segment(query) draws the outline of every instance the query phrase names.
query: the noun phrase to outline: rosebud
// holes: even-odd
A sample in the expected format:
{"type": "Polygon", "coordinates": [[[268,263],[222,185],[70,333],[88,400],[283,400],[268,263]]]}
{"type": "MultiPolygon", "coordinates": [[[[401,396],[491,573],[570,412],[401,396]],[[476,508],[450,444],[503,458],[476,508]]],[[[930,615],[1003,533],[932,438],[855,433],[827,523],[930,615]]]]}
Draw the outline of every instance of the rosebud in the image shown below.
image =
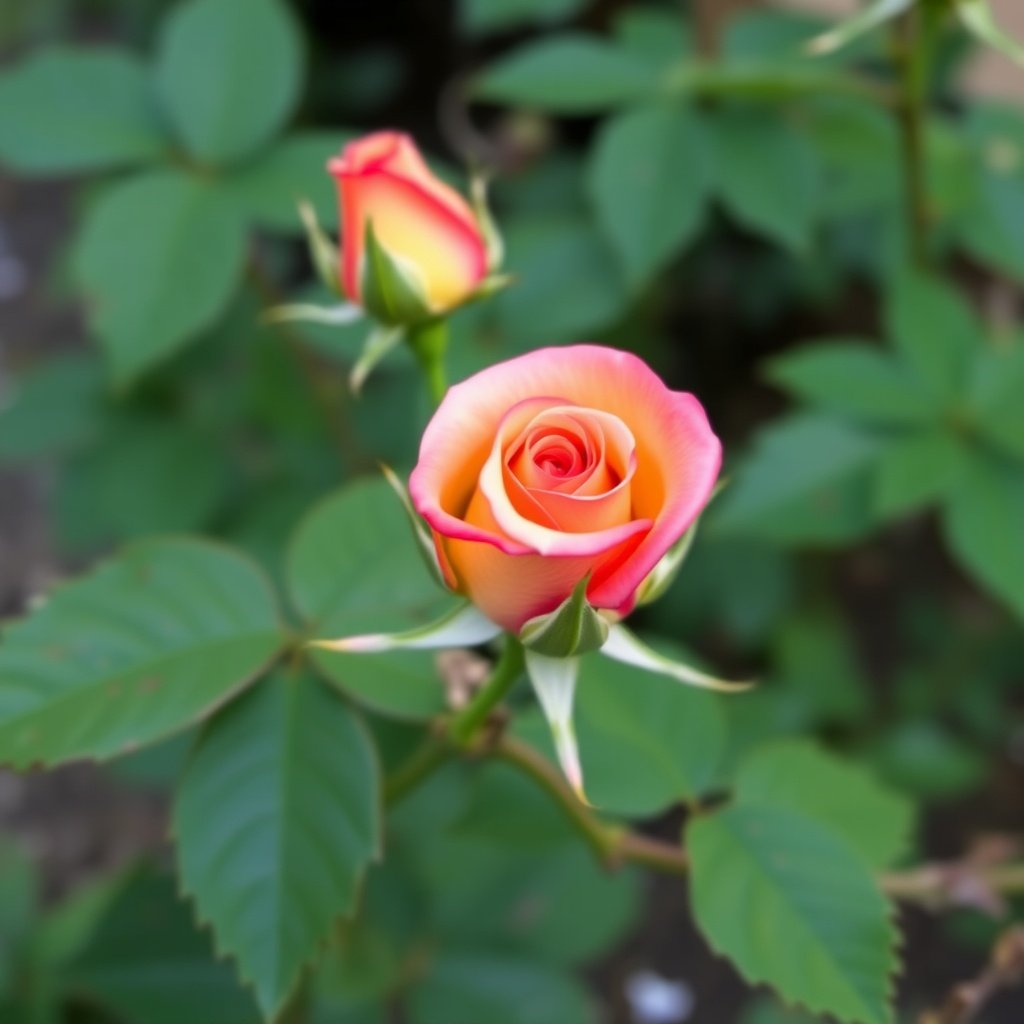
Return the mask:
{"type": "Polygon", "coordinates": [[[476,216],[465,199],[431,172],[409,136],[395,132],[377,132],[347,145],[340,156],[329,161],[328,169],[338,183],[342,227],[341,283],[347,296],[384,324],[409,325],[443,314],[471,298],[488,274],[488,242],[476,216]]]}

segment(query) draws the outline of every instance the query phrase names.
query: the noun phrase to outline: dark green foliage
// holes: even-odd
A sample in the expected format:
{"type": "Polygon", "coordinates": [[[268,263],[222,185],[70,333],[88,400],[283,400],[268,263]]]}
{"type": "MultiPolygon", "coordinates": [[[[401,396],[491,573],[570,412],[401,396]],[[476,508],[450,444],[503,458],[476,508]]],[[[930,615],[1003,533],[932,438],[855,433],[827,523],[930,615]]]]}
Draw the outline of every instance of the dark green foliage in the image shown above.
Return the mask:
{"type": "MultiPolygon", "coordinates": [[[[0,12],[0,45],[31,43],[0,76],[0,166],[19,178],[90,175],[53,282],[78,304],[95,350],[19,356],[0,368],[0,469],[40,468],[49,528],[68,564],[116,552],[3,628],[0,644],[0,761],[21,768],[97,758],[130,784],[175,793],[173,819],[180,884],[149,867],[113,874],[43,907],[44,879],[17,845],[0,849],[0,1021],[8,1024],[257,1024],[284,1012],[311,1024],[591,1024],[606,1017],[583,973],[648,919],[639,873],[605,871],[536,781],[478,748],[390,807],[387,781],[480,675],[481,649],[442,669],[429,651],[358,655],[307,648],[308,640],[419,627],[451,604],[423,565],[402,506],[376,471],[380,460],[407,474],[429,411],[410,351],[392,351],[356,399],[346,383],[370,327],[265,322],[269,306],[341,301],[312,277],[296,203],[307,199],[333,236],[339,212],[326,161],[385,112],[396,126],[477,154],[471,123],[499,167],[490,189],[511,286],[451,317],[450,380],[536,347],[593,339],[638,352],[674,387],[698,395],[725,443],[727,487],[708,512],[677,581],[634,620],[657,649],[760,683],[747,695],[711,695],[588,653],[581,662],[574,721],[592,811],[615,828],[634,828],[683,807],[692,915],[709,944],[748,980],[843,1024],[887,1024],[940,996],[907,979],[907,1006],[894,1007],[898,920],[877,882],[882,873],[965,849],[973,836],[915,829],[918,810],[981,794],[971,834],[1015,814],[1024,596],[1024,336],[1015,320],[1024,273],[1024,119],[1019,110],[954,93],[962,29],[936,39],[932,92],[921,123],[929,271],[913,266],[905,159],[907,142],[885,22],[908,4],[875,2],[840,29],[809,16],[756,9],[724,25],[715,58],[678,4],[461,0],[452,28],[462,41],[423,64],[405,42],[335,38],[305,5],[276,0],[97,1],[15,4],[0,12]]],[[[523,686],[511,693],[509,734],[554,765],[548,730],[523,686]]],[[[1019,58],[977,0],[962,0],[955,25],[1019,58]]],[[[741,1024],[808,1024],[812,1017],[758,997],[741,1024]]]]}

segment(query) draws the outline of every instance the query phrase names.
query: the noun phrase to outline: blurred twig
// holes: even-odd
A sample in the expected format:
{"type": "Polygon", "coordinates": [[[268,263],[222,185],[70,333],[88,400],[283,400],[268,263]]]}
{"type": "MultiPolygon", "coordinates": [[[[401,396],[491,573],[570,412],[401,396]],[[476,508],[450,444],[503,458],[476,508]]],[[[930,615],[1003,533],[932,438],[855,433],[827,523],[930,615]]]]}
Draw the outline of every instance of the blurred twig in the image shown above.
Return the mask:
{"type": "Polygon", "coordinates": [[[900,70],[902,94],[898,109],[900,118],[906,193],[907,225],[911,260],[920,268],[926,268],[929,260],[928,238],[930,219],[925,142],[925,132],[928,74],[929,27],[920,8],[915,4],[897,21],[894,40],[895,58],[900,70]]]}
{"type": "Polygon", "coordinates": [[[969,1024],[997,992],[1004,988],[1019,984],[1024,980],[1024,927],[1016,926],[1005,931],[996,942],[989,963],[979,977],[972,981],[958,985],[950,994],[940,1009],[923,1013],[918,1024],[969,1024]]]}
{"type": "Polygon", "coordinates": [[[695,31],[695,42],[698,55],[705,60],[713,60],[718,56],[720,31],[722,18],[721,4],[713,0],[693,0],[693,3],[682,3],[684,20],[688,22],[689,13],[691,9],[695,31]]]}
{"type": "Polygon", "coordinates": [[[1020,853],[1019,843],[1002,837],[992,837],[981,841],[960,861],[926,864],[901,872],[886,874],[881,879],[883,889],[894,898],[919,904],[934,911],[967,906],[997,917],[1007,912],[1006,897],[1024,893],[1024,863],[1012,860],[1020,853]]]}

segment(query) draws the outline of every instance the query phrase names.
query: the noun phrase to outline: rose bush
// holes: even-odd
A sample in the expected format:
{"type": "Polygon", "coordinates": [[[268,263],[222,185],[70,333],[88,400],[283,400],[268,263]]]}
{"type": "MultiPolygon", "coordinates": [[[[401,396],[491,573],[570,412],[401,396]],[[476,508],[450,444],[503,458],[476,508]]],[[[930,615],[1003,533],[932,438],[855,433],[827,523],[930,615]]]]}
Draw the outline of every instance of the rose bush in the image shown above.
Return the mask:
{"type": "Polygon", "coordinates": [[[465,301],[477,288],[488,274],[488,251],[484,234],[471,207],[462,196],[432,173],[408,134],[381,130],[346,145],[340,155],[329,162],[328,169],[338,185],[341,216],[341,284],[350,301],[363,306],[367,224],[371,224],[377,242],[415,286],[432,314],[442,313],[465,301]]]}
{"type": "Polygon", "coordinates": [[[691,394],[671,391],[650,368],[632,354],[592,344],[543,349],[489,368],[451,388],[425,431],[409,489],[414,505],[432,529],[440,564],[449,585],[469,598],[490,620],[515,633],[531,618],[554,610],[588,574],[587,598],[591,605],[623,617],[634,606],[639,588],[664,555],[694,521],[710,497],[721,466],[721,447],[698,400],[691,394]]]}

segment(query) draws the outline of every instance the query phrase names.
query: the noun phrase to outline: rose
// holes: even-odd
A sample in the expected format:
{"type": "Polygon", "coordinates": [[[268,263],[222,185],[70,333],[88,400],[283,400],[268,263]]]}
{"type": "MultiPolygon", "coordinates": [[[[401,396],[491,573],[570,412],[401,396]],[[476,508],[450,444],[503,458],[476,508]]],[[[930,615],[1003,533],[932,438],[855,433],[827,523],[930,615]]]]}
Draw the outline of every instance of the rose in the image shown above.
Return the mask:
{"type": "Polygon", "coordinates": [[[721,446],[695,396],[670,390],[638,357],[602,346],[546,348],[489,368],[451,388],[426,429],[409,489],[414,506],[432,529],[440,565],[450,586],[468,597],[490,620],[516,633],[528,619],[555,610],[588,574],[587,599],[592,606],[623,617],[635,605],[640,585],[693,522],[710,497],[721,463],[721,446]]]}
{"type": "Polygon", "coordinates": [[[431,314],[443,313],[471,296],[488,272],[487,244],[469,203],[431,172],[410,137],[399,132],[384,131],[368,135],[345,146],[340,156],[329,161],[328,168],[338,185],[342,228],[341,282],[347,296],[362,306],[367,224],[371,224],[376,241],[417,287],[431,314]]]}

